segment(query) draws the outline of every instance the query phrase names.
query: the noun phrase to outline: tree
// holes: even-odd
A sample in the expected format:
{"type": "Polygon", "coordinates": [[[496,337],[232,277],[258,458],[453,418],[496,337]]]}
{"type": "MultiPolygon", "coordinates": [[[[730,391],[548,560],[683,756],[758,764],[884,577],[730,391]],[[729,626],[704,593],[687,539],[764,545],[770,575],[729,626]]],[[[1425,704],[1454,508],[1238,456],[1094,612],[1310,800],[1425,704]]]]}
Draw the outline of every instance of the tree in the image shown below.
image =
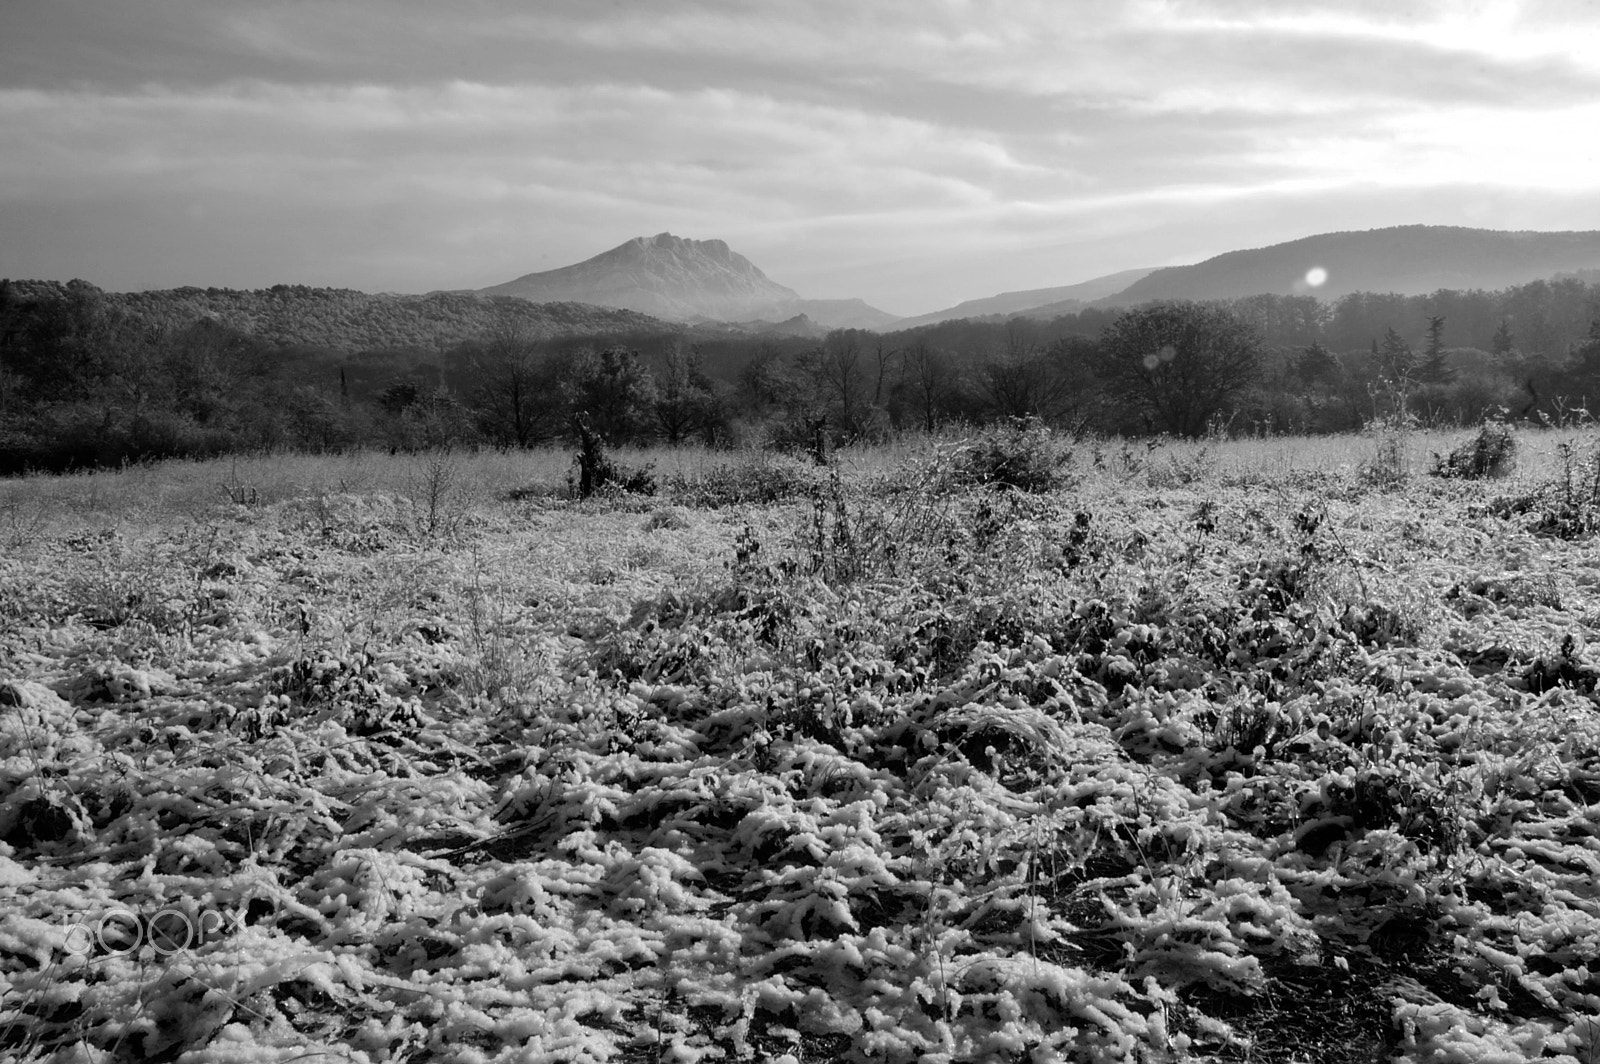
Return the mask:
{"type": "Polygon", "coordinates": [[[722,426],[723,419],[714,384],[701,368],[697,350],[675,343],[667,353],[659,378],[654,410],[655,426],[660,436],[669,444],[676,445],[693,436],[700,436],[710,442],[722,426]]]}
{"type": "Polygon", "coordinates": [[[800,388],[786,367],[783,352],[770,341],[762,341],[754,353],[739,369],[735,389],[738,405],[741,411],[757,416],[765,416],[776,410],[797,405],[800,388]]]}
{"type": "Polygon", "coordinates": [[[0,365],[3,365],[6,349],[20,342],[25,327],[22,312],[25,307],[25,301],[20,292],[9,278],[0,278],[0,365]]]}
{"type": "Polygon", "coordinates": [[[1188,302],[1154,304],[1123,313],[1102,333],[1094,366],[1110,398],[1130,413],[1143,418],[1149,427],[1189,437],[1202,435],[1211,419],[1258,376],[1262,344],[1254,329],[1224,308],[1188,302]]]}
{"type": "Polygon", "coordinates": [[[925,339],[920,338],[902,351],[902,380],[897,390],[902,397],[906,407],[913,411],[923,430],[931,434],[951,405],[958,383],[950,358],[943,352],[930,346],[925,339]]]}
{"type": "Polygon", "coordinates": [[[420,402],[423,394],[418,384],[413,381],[398,381],[387,386],[379,395],[378,404],[389,413],[397,416],[420,402]]]}
{"type": "Polygon", "coordinates": [[[474,440],[477,436],[468,410],[444,385],[431,389],[419,397],[418,401],[405,412],[405,416],[416,420],[422,446],[432,449],[474,440]]]}
{"type": "Polygon", "coordinates": [[[1572,382],[1583,396],[1586,405],[1590,398],[1600,394],[1600,320],[1592,321],[1585,342],[1574,348],[1568,367],[1572,382]]]}
{"type": "Polygon", "coordinates": [[[493,326],[471,364],[478,384],[472,396],[480,427],[487,437],[502,446],[529,447],[550,433],[553,410],[549,369],[540,357],[538,344],[519,322],[505,315],[493,326]]]}
{"type": "Polygon", "coordinates": [[[1409,382],[1412,378],[1415,367],[1415,357],[1408,342],[1392,326],[1387,328],[1379,356],[1379,365],[1384,376],[1395,382],[1409,382]]]}
{"type": "MultiPolygon", "coordinates": [[[[20,343],[24,325],[21,314],[24,302],[15,285],[7,278],[0,278],[0,420],[10,423],[15,414],[14,408],[20,401],[25,383],[23,378],[9,368],[8,349],[20,343]]],[[[4,441],[7,432],[0,428],[0,441],[4,441]]]]}
{"type": "Polygon", "coordinates": [[[1515,339],[1508,319],[1502,317],[1496,329],[1491,342],[1491,351],[1500,358],[1509,358],[1515,352],[1515,339]]]}
{"type": "Polygon", "coordinates": [[[1314,341],[1299,355],[1294,364],[1295,371],[1302,382],[1307,384],[1333,380],[1338,376],[1341,368],[1339,362],[1323,344],[1314,341]]]}
{"type": "Polygon", "coordinates": [[[586,414],[593,431],[610,446],[624,445],[651,435],[654,403],[657,397],[656,381],[644,365],[638,351],[622,347],[609,347],[598,352],[588,350],[580,351],[567,368],[561,387],[569,409],[575,414],[586,414]]]}
{"type": "Polygon", "coordinates": [[[117,337],[126,321],[110,306],[99,288],[76,278],[65,285],[60,295],[26,301],[17,311],[21,321],[8,328],[15,333],[6,355],[8,366],[27,381],[27,389],[40,399],[74,401],[105,399],[117,337]]]}
{"type": "Polygon", "coordinates": [[[142,323],[127,322],[113,342],[108,344],[103,359],[107,381],[133,412],[143,412],[149,403],[170,401],[170,396],[161,393],[168,391],[162,378],[162,343],[164,338],[156,328],[142,323]]]}
{"type": "Polygon", "coordinates": [[[210,318],[201,318],[185,326],[169,330],[163,339],[165,376],[169,379],[173,404],[201,424],[232,417],[246,401],[246,396],[274,369],[271,351],[249,334],[210,318]]]}
{"type": "Polygon", "coordinates": [[[871,405],[876,408],[882,408],[885,402],[885,389],[890,367],[895,357],[900,354],[900,349],[891,347],[883,334],[877,334],[874,343],[875,373],[871,405]]]}
{"type": "Polygon", "coordinates": [[[1001,349],[999,355],[986,360],[976,376],[976,382],[988,407],[1001,418],[1020,418],[1039,414],[1040,392],[1047,383],[1046,367],[1038,361],[1033,327],[1026,318],[1016,316],[1006,321],[1001,336],[1001,349]]]}
{"type": "Polygon", "coordinates": [[[1420,382],[1434,384],[1447,384],[1453,381],[1456,375],[1446,362],[1442,344],[1442,332],[1446,318],[1431,314],[1428,319],[1427,340],[1423,361],[1415,370],[1415,378],[1420,382]]]}
{"type": "Polygon", "coordinates": [[[1041,408],[1046,400],[1045,393],[1051,385],[1048,365],[1036,357],[1011,358],[1004,357],[984,363],[977,376],[977,382],[987,406],[1000,418],[1021,418],[1041,415],[1041,408]]]}
{"type": "Polygon", "coordinates": [[[1001,358],[984,363],[976,382],[989,409],[1000,417],[1017,418],[1036,417],[1048,422],[1056,422],[1076,415],[1089,388],[1085,376],[1086,348],[1092,348],[1092,342],[1082,337],[1067,337],[1044,347],[1034,345],[1021,349],[1008,343],[1006,352],[1001,358]]]}
{"type": "Polygon", "coordinates": [[[1318,343],[1332,317],[1332,308],[1314,295],[1280,297],[1287,303],[1286,316],[1296,341],[1318,343]]]}
{"type": "Polygon", "coordinates": [[[836,329],[826,334],[820,348],[811,354],[819,381],[825,390],[830,408],[837,416],[837,423],[844,431],[853,434],[859,430],[861,423],[861,411],[869,386],[863,339],[866,334],[862,330],[836,329]]]}

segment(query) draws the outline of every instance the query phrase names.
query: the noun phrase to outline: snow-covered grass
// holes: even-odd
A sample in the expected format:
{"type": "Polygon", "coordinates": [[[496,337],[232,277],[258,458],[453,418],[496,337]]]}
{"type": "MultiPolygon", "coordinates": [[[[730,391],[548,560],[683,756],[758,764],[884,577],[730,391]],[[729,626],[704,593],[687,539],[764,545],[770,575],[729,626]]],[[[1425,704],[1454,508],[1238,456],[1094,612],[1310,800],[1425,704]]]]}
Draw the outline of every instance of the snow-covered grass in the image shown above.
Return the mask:
{"type": "MultiPolygon", "coordinates": [[[[1576,432],[1522,435],[1519,470],[1504,481],[1410,479],[1382,492],[1364,471],[1374,440],[1069,445],[1056,491],[997,492],[960,476],[963,441],[841,454],[838,475],[756,455],[652,454],[666,496],[564,499],[565,456],[372,456],[180,465],[2,484],[0,630],[0,1053],[35,1060],[735,1060],[1600,1061],[1600,656],[1600,549],[1587,522],[1598,501],[1556,480],[1593,471],[1595,437],[1576,432]]],[[[1418,469],[1469,435],[1411,437],[1418,469]]]]}

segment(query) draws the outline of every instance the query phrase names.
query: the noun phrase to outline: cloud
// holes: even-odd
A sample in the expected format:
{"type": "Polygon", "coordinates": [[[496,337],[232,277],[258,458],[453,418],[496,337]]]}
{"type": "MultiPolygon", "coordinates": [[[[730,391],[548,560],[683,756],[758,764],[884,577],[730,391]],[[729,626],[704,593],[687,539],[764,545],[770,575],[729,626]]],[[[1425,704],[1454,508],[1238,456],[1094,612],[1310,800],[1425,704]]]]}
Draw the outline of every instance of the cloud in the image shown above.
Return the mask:
{"type": "Polygon", "coordinates": [[[1495,225],[1485,207],[1556,228],[1600,224],[1579,194],[1600,184],[1584,131],[1596,128],[1600,43],[1578,6],[1543,4],[1270,3],[1265,0],[1151,0],[1079,4],[1018,0],[1000,9],[954,0],[793,0],[783,5],[677,0],[641,5],[555,0],[540,5],[356,0],[286,4],[154,0],[137,6],[58,0],[9,14],[0,57],[0,273],[102,270],[112,286],[288,280],[403,289],[476,286],[579,260],[636,235],[662,231],[727,240],[783,282],[813,296],[862,295],[914,309],[980,287],[1033,287],[1327,229],[1420,220],[1495,225]],[[1396,217],[1422,205],[1434,217],[1396,217]]]}
{"type": "MultiPolygon", "coordinates": [[[[108,202],[180,193],[202,203],[218,198],[267,206],[278,215],[304,211],[299,226],[313,232],[336,213],[415,205],[418,242],[441,238],[431,219],[454,217],[444,230],[482,233],[500,219],[490,252],[502,271],[522,272],[518,249],[567,222],[574,258],[597,252],[595,231],[614,230],[617,240],[661,229],[668,218],[708,236],[776,223],[921,211],[929,214],[990,209],[999,182],[1036,180],[1040,168],[1017,161],[1004,147],[981,137],[957,137],[915,120],[719,90],[672,93],[641,86],[507,87],[459,83],[430,87],[290,87],[248,82],[202,93],[162,89],[115,95],[11,90],[0,92],[0,141],[30,144],[32,150],[0,157],[0,203],[108,202]]],[[[209,254],[226,234],[196,235],[209,254]]]]}

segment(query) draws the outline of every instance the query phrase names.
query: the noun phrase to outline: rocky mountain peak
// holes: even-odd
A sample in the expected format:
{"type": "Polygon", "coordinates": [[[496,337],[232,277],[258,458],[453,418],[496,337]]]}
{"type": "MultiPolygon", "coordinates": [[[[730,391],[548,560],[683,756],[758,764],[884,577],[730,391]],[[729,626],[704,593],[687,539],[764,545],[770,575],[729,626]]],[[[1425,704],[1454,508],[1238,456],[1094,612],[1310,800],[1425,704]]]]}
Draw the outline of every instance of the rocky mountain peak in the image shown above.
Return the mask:
{"type": "Polygon", "coordinates": [[[649,237],[636,237],[588,262],[601,261],[624,268],[651,271],[672,277],[675,282],[692,285],[706,283],[724,289],[734,277],[756,287],[770,286],[795,297],[791,290],[775,284],[757,267],[747,259],[731,250],[726,242],[716,239],[702,241],[684,238],[665,232],[649,237]]]}
{"type": "Polygon", "coordinates": [[[830,324],[851,325],[892,321],[894,317],[865,306],[832,306],[843,301],[805,301],[793,290],[770,280],[759,268],[720,239],[694,240],[664,232],[651,236],[636,237],[586,261],[559,269],[526,275],[516,280],[482,290],[482,294],[515,296],[537,302],[573,301],[632,310],[676,321],[782,319],[813,306],[830,324]]]}

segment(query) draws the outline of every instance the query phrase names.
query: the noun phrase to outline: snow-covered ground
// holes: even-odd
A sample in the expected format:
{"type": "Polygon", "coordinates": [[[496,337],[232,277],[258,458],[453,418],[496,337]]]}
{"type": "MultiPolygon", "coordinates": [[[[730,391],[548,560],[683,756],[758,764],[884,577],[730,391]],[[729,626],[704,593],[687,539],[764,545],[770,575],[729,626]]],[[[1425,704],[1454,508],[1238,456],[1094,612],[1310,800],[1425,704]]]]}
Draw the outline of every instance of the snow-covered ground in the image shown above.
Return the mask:
{"type": "Polygon", "coordinates": [[[1600,544],[1550,535],[1548,478],[1409,482],[1382,492],[1358,471],[1258,473],[1125,451],[1094,468],[1082,452],[1065,487],[1036,497],[957,484],[944,458],[816,482],[816,498],[710,508],[662,499],[480,501],[427,521],[415,496],[355,492],[17,532],[0,562],[0,1053],[26,1060],[349,1060],[1600,1061],[1600,652],[1600,544]]]}

